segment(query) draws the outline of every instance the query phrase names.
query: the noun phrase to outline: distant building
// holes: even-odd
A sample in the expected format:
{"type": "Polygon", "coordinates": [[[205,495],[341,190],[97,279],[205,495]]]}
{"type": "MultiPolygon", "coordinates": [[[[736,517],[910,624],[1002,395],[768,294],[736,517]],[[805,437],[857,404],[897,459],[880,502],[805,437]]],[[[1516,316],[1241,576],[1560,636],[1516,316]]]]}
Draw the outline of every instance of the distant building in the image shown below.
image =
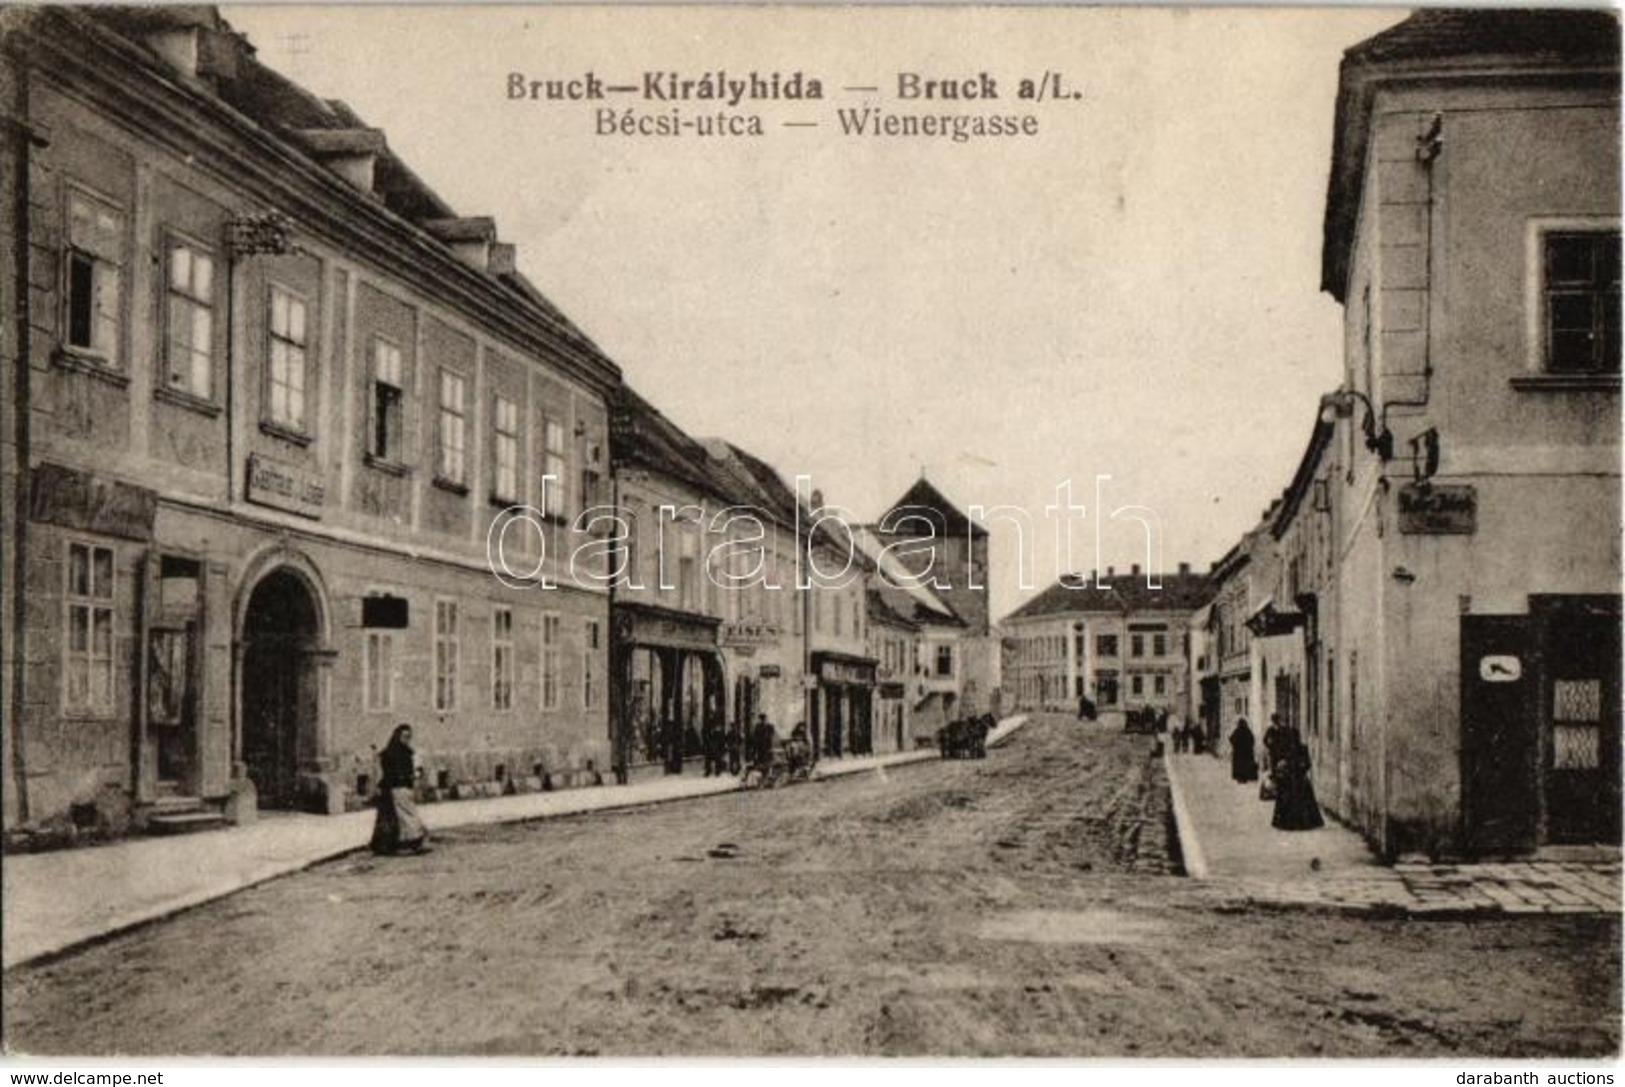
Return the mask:
{"type": "Polygon", "coordinates": [[[1006,695],[1017,709],[1077,712],[1086,696],[1102,720],[1121,724],[1127,711],[1146,709],[1176,713],[1187,720],[1196,706],[1192,692],[1188,634],[1191,617],[1210,601],[1212,590],[1208,578],[1182,563],[1176,572],[1148,577],[1136,564],[1126,574],[1108,566],[1104,576],[1069,574],[1002,620],[1006,695]]]}
{"type": "Polygon", "coordinates": [[[1620,26],[1613,11],[1425,10],[1347,51],[1340,76],[1324,239],[1322,286],[1345,308],[1344,387],[1326,401],[1294,486],[1271,528],[1279,543],[1276,607],[1299,612],[1303,722],[1318,756],[1317,779],[1338,810],[1385,853],[1514,854],[1554,843],[1620,843],[1620,26]]]}

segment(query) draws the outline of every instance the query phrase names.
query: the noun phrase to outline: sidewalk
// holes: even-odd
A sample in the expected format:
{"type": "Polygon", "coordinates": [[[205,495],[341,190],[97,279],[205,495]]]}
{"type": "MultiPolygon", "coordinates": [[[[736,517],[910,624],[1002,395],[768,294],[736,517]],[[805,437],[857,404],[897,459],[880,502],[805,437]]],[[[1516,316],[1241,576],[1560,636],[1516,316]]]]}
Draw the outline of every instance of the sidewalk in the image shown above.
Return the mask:
{"type": "MultiPolygon", "coordinates": [[[[9,856],[3,860],[3,968],[10,968],[163,917],[366,846],[375,816],[368,810],[335,816],[265,812],[254,825],[175,837],[134,839],[104,846],[9,856]]],[[[420,810],[430,830],[525,821],[666,803],[738,790],[738,778],[678,776],[612,786],[423,805],[420,810]]],[[[815,770],[814,781],[937,759],[936,751],[911,751],[885,755],[823,761],[815,770]]],[[[1023,716],[1003,720],[988,742],[1000,742],[1027,721],[1023,716]]]]}
{"type": "Polygon", "coordinates": [[[1311,831],[1283,832],[1271,827],[1273,804],[1258,800],[1258,784],[1242,785],[1230,779],[1228,759],[1169,752],[1166,757],[1173,806],[1187,873],[1248,903],[1435,916],[1487,913],[1620,913],[1621,907],[1619,851],[1594,850],[1590,859],[1543,859],[1497,864],[1434,865],[1425,863],[1383,866],[1357,834],[1329,819],[1325,827],[1311,831]]]}

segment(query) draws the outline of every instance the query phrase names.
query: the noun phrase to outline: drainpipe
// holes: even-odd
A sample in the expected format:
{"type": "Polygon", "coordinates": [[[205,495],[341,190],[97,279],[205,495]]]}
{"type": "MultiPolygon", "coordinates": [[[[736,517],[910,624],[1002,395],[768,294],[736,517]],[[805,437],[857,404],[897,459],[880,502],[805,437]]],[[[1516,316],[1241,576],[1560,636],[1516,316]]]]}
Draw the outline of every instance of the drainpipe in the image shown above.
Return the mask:
{"type": "Polygon", "coordinates": [[[25,674],[23,643],[27,636],[26,587],[28,582],[29,502],[31,487],[31,452],[29,394],[32,353],[29,228],[30,180],[33,149],[49,146],[46,136],[32,127],[29,92],[31,71],[16,48],[8,49],[8,61],[15,66],[15,85],[5,128],[13,143],[12,207],[15,274],[13,283],[16,344],[13,433],[15,441],[16,473],[15,507],[11,515],[13,527],[13,608],[10,649],[14,657],[10,705],[6,711],[11,723],[12,761],[19,823],[26,823],[30,817],[25,734],[25,674]]]}

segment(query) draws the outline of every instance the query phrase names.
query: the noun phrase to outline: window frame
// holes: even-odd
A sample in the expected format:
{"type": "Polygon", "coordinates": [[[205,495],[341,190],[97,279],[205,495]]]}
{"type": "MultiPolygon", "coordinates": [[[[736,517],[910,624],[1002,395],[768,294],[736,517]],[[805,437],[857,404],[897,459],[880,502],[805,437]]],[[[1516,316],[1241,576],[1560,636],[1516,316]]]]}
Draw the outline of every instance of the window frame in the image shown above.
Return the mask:
{"type": "Polygon", "coordinates": [[[164,233],[163,250],[162,373],[154,391],[190,404],[211,407],[218,407],[216,371],[219,360],[216,345],[218,337],[217,304],[220,264],[218,255],[213,248],[180,231],[169,230],[164,233]],[[174,368],[171,353],[175,345],[174,332],[177,326],[177,305],[189,307],[188,312],[203,311],[208,315],[207,358],[207,388],[200,392],[195,386],[197,355],[196,343],[188,344],[192,357],[189,361],[187,384],[179,385],[172,380],[174,368]],[[180,249],[189,252],[192,278],[187,291],[175,287],[173,260],[180,249]],[[199,257],[208,262],[210,269],[208,290],[201,292],[196,291],[195,275],[199,257]]]}
{"type": "Polygon", "coordinates": [[[312,436],[309,421],[309,396],[311,388],[310,305],[308,295],[273,279],[267,283],[265,314],[265,362],[262,388],[261,429],[299,444],[308,444],[312,436]],[[300,418],[296,420],[278,418],[275,409],[274,391],[279,383],[276,376],[276,348],[278,344],[290,344],[297,347],[300,359],[299,374],[299,389],[300,418]],[[276,300],[279,294],[303,309],[303,338],[297,342],[275,329],[276,300]]]}
{"type": "Polygon", "coordinates": [[[436,387],[437,423],[434,481],[437,486],[465,495],[468,490],[468,376],[454,367],[439,366],[436,387]],[[454,384],[459,391],[458,403],[455,411],[447,402],[448,383],[454,384]],[[448,445],[449,436],[455,432],[456,438],[455,450],[448,445]],[[453,452],[457,463],[450,463],[453,452]]]}
{"type": "Polygon", "coordinates": [[[561,708],[562,660],[562,620],[558,612],[545,612],[541,614],[538,686],[539,705],[542,712],[556,712],[561,708]]]}
{"type": "Polygon", "coordinates": [[[583,710],[590,711],[597,708],[597,657],[601,647],[602,629],[599,620],[594,618],[587,618],[584,625],[585,634],[582,659],[583,663],[583,710]]]}
{"type": "Polygon", "coordinates": [[[61,701],[63,716],[75,719],[110,719],[116,715],[118,699],[117,666],[117,604],[118,558],[116,548],[81,538],[69,538],[64,545],[63,619],[61,701]],[[73,616],[78,609],[86,611],[84,659],[86,682],[83,697],[76,701],[73,686],[74,660],[77,654],[73,645],[73,616]],[[75,592],[73,582],[74,563],[73,557],[76,547],[86,551],[86,593],[75,592]],[[98,552],[108,555],[106,593],[97,593],[97,556],[98,552]],[[107,644],[105,653],[99,653],[96,646],[97,617],[104,614],[106,618],[107,644]],[[98,695],[91,680],[98,665],[105,668],[105,690],[98,695]]]}
{"type": "Polygon", "coordinates": [[[520,402],[494,391],[491,402],[492,466],[489,498],[495,504],[506,506],[516,504],[519,500],[521,485],[520,473],[521,439],[520,416],[521,407],[520,402]],[[505,430],[503,422],[504,407],[511,409],[511,422],[505,430]],[[508,457],[504,458],[505,443],[508,450],[508,457]],[[503,479],[505,473],[510,477],[503,479]]]}
{"type": "Polygon", "coordinates": [[[539,485],[542,489],[541,507],[544,517],[561,523],[565,520],[568,501],[569,466],[567,432],[561,417],[544,411],[542,415],[542,442],[541,451],[542,471],[539,485]],[[558,439],[555,447],[555,435],[558,439]]]}
{"type": "Polygon", "coordinates": [[[61,247],[60,286],[62,321],[59,341],[60,351],[69,358],[81,361],[102,373],[127,379],[126,342],[129,332],[126,270],[130,262],[130,215],[119,201],[76,182],[65,185],[62,206],[65,220],[61,247]],[[75,243],[73,232],[73,203],[76,199],[102,211],[110,212],[116,220],[113,232],[117,239],[118,252],[112,256],[75,243]],[[74,257],[84,257],[90,269],[89,328],[88,343],[74,343],[74,257]],[[110,310],[98,306],[105,283],[98,274],[98,268],[112,269],[114,302],[110,310]],[[110,315],[113,325],[109,343],[99,344],[97,338],[100,319],[110,315]]]}
{"type": "Polygon", "coordinates": [[[515,710],[516,670],[516,645],[513,607],[503,605],[494,605],[491,614],[491,707],[494,712],[505,713],[515,710]]]}
{"type": "Polygon", "coordinates": [[[367,628],[363,652],[363,712],[390,712],[395,707],[394,688],[395,630],[383,628],[367,628]],[[374,645],[387,645],[387,660],[382,662],[386,667],[380,672],[374,660],[374,645]],[[375,699],[375,685],[382,697],[375,699]]]}
{"type": "Polygon", "coordinates": [[[458,692],[460,665],[460,602],[453,598],[438,596],[435,600],[435,613],[433,633],[433,703],[435,711],[441,713],[456,712],[458,708],[458,692]],[[450,618],[449,632],[443,620],[448,614],[450,618]]]}
{"type": "Polygon", "coordinates": [[[406,366],[404,349],[392,339],[379,333],[369,337],[368,364],[368,422],[364,451],[369,462],[400,468],[406,465],[406,366]],[[396,369],[394,381],[387,380],[383,372],[386,351],[392,355],[396,369]],[[394,400],[386,406],[381,399],[383,389],[393,390],[394,400]]]}
{"type": "Polygon", "coordinates": [[[1546,255],[1546,240],[1553,234],[1621,234],[1620,216],[1543,216],[1529,219],[1526,224],[1525,245],[1525,327],[1526,363],[1524,372],[1513,376],[1511,382],[1514,388],[1526,390],[1551,389],[1620,388],[1621,370],[1553,370],[1549,364],[1550,347],[1546,255]]]}

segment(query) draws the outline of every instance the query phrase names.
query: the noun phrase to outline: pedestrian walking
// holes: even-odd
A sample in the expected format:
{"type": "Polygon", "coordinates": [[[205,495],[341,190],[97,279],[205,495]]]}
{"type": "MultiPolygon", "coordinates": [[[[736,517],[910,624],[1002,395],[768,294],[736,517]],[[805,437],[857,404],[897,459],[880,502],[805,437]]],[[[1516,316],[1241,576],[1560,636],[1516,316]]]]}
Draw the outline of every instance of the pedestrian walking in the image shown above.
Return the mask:
{"type": "Polygon", "coordinates": [[[726,739],[722,721],[709,719],[704,723],[701,739],[703,759],[703,777],[721,776],[724,767],[726,739]]]}
{"type": "Polygon", "coordinates": [[[1272,800],[1276,798],[1280,770],[1289,751],[1290,735],[1279,714],[1274,712],[1270,716],[1270,726],[1265,730],[1262,740],[1265,751],[1265,757],[1259,795],[1261,800],[1272,800]]]}
{"type": "Polygon", "coordinates": [[[1275,808],[1272,817],[1272,826],[1278,829],[1293,831],[1317,829],[1325,824],[1316,799],[1310,774],[1311,764],[1308,748],[1294,729],[1288,729],[1289,737],[1284,746],[1285,753],[1277,773],[1275,808]]]}
{"type": "Polygon", "coordinates": [[[380,788],[376,803],[377,814],[370,847],[374,853],[383,855],[403,852],[422,853],[428,850],[428,836],[426,828],[417,812],[413,792],[416,781],[415,753],[411,745],[412,731],[410,725],[404,723],[396,727],[380,755],[381,771],[380,788]]]}
{"type": "Polygon", "coordinates": [[[1233,780],[1238,783],[1250,783],[1258,779],[1259,772],[1255,749],[1256,739],[1245,717],[1239,719],[1229,738],[1231,749],[1231,768],[1233,780]]]}

